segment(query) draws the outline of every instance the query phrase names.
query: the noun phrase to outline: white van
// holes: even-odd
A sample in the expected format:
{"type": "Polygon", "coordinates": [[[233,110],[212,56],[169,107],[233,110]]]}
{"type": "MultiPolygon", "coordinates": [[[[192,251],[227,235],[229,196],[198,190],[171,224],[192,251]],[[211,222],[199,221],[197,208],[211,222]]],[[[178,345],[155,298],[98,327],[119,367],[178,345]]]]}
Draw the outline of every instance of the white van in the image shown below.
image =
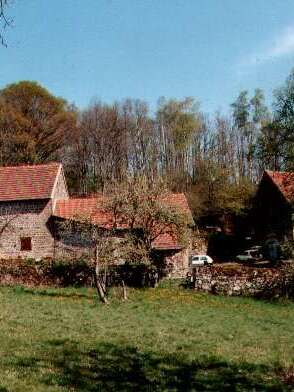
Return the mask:
{"type": "Polygon", "coordinates": [[[192,266],[205,265],[209,265],[213,264],[213,260],[210,256],[206,255],[192,255],[190,258],[190,265],[192,266]]]}

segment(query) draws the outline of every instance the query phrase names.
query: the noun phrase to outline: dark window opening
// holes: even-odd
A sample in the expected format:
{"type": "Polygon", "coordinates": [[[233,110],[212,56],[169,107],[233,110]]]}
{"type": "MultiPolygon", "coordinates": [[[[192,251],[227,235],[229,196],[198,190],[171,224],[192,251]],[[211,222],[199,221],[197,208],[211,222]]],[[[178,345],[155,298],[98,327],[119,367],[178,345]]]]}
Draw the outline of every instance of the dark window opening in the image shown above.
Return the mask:
{"type": "Polygon", "coordinates": [[[21,243],[21,251],[30,251],[32,250],[32,246],[31,237],[24,237],[20,239],[21,243]]]}

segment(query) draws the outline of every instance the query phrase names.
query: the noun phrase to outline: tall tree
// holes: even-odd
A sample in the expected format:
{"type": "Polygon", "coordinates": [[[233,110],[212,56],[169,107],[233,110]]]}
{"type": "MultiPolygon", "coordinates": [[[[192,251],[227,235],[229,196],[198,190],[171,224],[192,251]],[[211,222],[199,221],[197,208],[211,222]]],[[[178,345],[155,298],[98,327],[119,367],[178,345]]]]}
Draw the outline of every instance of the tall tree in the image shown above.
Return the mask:
{"type": "Polygon", "coordinates": [[[260,89],[256,89],[254,95],[250,101],[251,108],[251,112],[252,120],[251,118],[252,135],[251,142],[248,148],[248,152],[250,156],[250,161],[252,164],[252,180],[257,180],[255,179],[260,178],[263,167],[262,168],[258,159],[260,156],[258,150],[258,144],[260,139],[265,136],[264,130],[267,125],[270,121],[270,114],[267,107],[265,103],[265,97],[263,91],[260,89]]]}
{"type": "Polygon", "coordinates": [[[276,171],[283,170],[284,166],[285,148],[284,137],[282,132],[280,128],[276,122],[270,122],[266,124],[261,128],[257,143],[257,156],[261,170],[268,169],[276,171]]]}
{"type": "Polygon", "coordinates": [[[283,165],[284,170],[294,170],[294,68],[293,68],[284,85],[275,91],[274,96],[275,99],[274,104],[274,118],[275,126],[279,129],[280,133],[280,142],[283,143],[284,150],[283,165]]]}
{"type": "Polygon", "coordinates": [[[232,103],[231,106],[233,110],[233,118],[235,126],[238,131],[238,147],[239,175],[242,177],[248,175],[248,163],[249,159],[248,150],[248,139],[250,140],[251,136],[251,132],[249,124],[250,108],[250,104],[248,100],[248,91],[241,91],[235,102],[232,103]]]}
{"type": "Polygon", "coordinates": [[[294,170],[294,83],[294,68],[283,86],[274,91],[273,116],[263,123],[261,127],[257,145],[257,155],[261,169],[282,170],[294,170]]]}
{"type": "Polygon", "coordinates": [[[248,123],[249,119],[250,111],[249,113],[250,108],[250,104],[248,101],[248,93],[245,89],[244,91],[241,91],[235,102],[232,103],[231,106],[233,109],[233,117],[235,124],[236,125],[238,129],[245,129],[248,123]]]}
{"type": "Polygon", "coordinates": [[[258,88],[259,89],[255,89],[255,92],[253,97],[251,98],[250,103],[252,110],[252,120],[254,124],[261,125],[266,121],[268,121],[270,116],[268,109],[265,103],[265,98],[264,94],[262,90],[258,88]]]}
{"type": "Polygon", "coordinates": [[[163,98],[160,99],[156,115],[157,124],[160,137],[159,141],[161,148],[161,169],[169,178],[173,188],[178,189],[178,183],[180,182],[187,187],[190,182],[190,178],[192,174],[191,155],[191,147],[193,135],[198,132],[200,122],[199,118],[198,105],[193,98],[189,97],[182,100],[174,100],[176,99],[167,100],[163,98]]]}
{"type": "Polygon", "coordinates": [[[76,126],[76,112],[62,99],[54,96],[36,82],[24,81],[9,85],[0,91],[0,111],[2,115],[0,117],[0,138],[4,150],[0,151],[2,158],[1,164],[10,164],[16,162],[33,163],[44,162],[59,158],[58,153],[76,126]],[[21,152],[17,154],[19,147],[21,152]]]}

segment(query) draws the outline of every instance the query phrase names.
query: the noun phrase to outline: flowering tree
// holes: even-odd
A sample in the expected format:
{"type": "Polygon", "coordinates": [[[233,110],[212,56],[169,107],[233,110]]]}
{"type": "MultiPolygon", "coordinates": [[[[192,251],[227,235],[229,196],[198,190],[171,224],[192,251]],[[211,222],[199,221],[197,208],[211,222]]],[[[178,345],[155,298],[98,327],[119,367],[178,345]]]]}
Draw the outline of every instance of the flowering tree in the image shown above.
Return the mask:
{"type": "Polygon", "coordinates": [[[169,192],[162,181],[158,181],[150,183],[145,176],[134,179],[130,178],[122,185],[112,188],[111,192],[111,196],[108,201],[106,207],[114,215],[113,227],[128,227],[129,231],[128,239],[129,251],[133,258],[146,262],[152,262],[153,244],[161,235],[166,234],[176,239],[178,244],[184,247],[188,244],[188,226],[190,222],[188,216],[177,207],[172,205],[167,202],[169,192]]]}
{"type": "MultiPolygon", "coordinates": [[[[187,216],[176,208],[166,203],[165,198],[168,193],[162,182],[151,184],[144,178],[129,179],[124,185],[114,185],[109,188],[109,196],[104,198],[103,205],[97,203],[97,209],[103,209],[103,213],[108,217],[107,223],[102,224],[97,223],[93,217],[85,216],[77,216],[72,219],[67,219],[62,225],[63,231],[75,233],[84,239],[84,243],[88,245],[91,256],[89,262],[93,271],[94,282],[98,296],[103,303],[108,303],[107,290],[107,278],[109,266],[121,264],[125,262],[151,264],[153,260],[153,243],[161,234],[167,234],[177,238],[178,243],[183,246],[187,243],[188,237],[187,233],[188,221],[187,216]]],[[[124,299],[127,298],[125,283],[121,276],[121,283],[123,287],[124,299]]]]}

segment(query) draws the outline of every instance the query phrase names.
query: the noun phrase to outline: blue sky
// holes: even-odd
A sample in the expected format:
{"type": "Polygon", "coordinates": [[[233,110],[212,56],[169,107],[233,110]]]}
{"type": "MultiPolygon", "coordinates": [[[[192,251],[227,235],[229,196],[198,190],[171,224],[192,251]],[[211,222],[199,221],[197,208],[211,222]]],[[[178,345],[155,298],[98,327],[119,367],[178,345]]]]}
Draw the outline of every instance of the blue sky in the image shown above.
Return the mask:
{"type": "Polygon", "coordinates": [[[240,90],[247,89],[251,92],[257,87],[263,88],[270,104],[273,89],[282,84],[294,65],[294,0],[55,0],[15,0],[8,13],[14,18],[14,27],[6,32],[8,48],[0,48],[0,87],[19,80],[36,80],[55,94],[63,97],[83,109],[94,97],[109,102],[127,97],[145,99],[154,108],[160,96],[180,98],[191,95],[200,101],[202,110],[209,112],[217,110],[227,111],[230,103],[235,99],[240,90]]]}

